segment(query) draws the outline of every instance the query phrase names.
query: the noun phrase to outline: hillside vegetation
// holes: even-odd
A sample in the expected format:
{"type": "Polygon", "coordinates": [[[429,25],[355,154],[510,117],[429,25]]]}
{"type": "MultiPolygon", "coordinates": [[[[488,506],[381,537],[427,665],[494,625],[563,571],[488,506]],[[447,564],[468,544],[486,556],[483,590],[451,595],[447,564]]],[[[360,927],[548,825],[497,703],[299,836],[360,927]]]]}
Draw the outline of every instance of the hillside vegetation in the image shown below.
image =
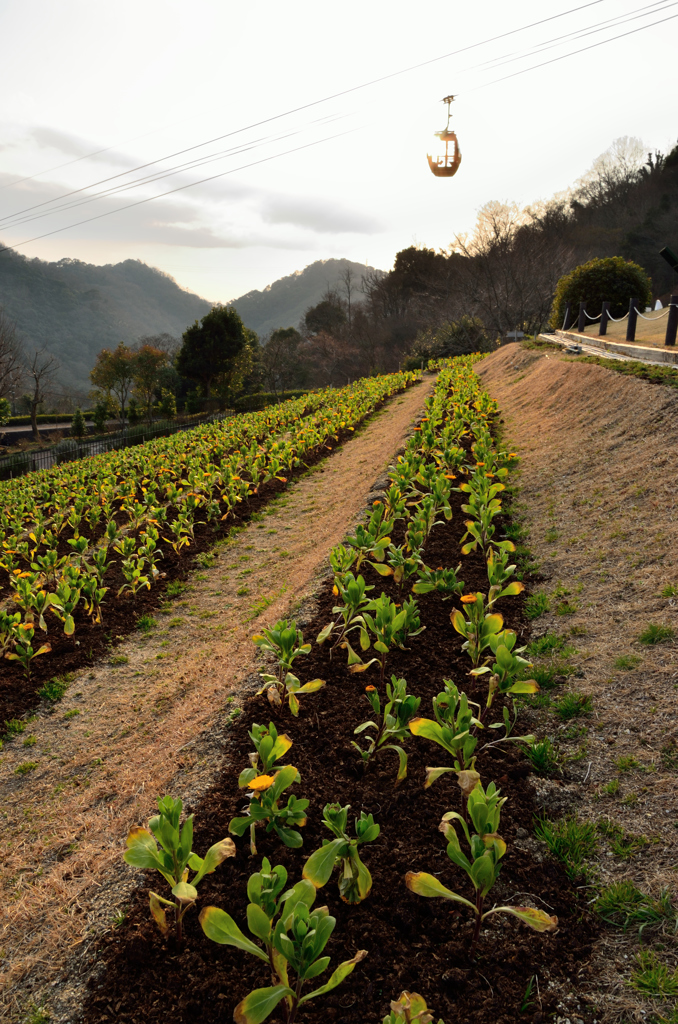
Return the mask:
{"type": "Polygon", "coordinates": [[[97,354],[104,347],[115,348],[120,341],[132,342],[142,336],[166,333],[178,337],[194,321],[209,311],[211,303],[182,288],[168,275],[137,260],[129,260],[113,265],[95,266],[78,260],[66,259],[51,263],[7,251],[0,256],[0,305],[15,322],[29,349],[45,346],[60,359],[71,384],[89,389],[89,374],[97,354]]]}

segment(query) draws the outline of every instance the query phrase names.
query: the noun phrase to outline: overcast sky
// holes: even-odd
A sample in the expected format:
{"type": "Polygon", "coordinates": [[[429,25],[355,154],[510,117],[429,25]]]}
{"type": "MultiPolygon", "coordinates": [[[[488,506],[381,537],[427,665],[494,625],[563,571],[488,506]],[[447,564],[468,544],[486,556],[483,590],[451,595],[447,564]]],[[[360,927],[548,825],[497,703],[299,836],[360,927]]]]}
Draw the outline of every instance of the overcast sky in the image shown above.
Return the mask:
{"type": "Polygon", "coordinates": [[[477,209],[489,200],[511,200],[524,205],[566,188],[620,135],[638,136],[650,147],[665,151],[676,143],[675,59],[678,24],[676,0],[601,0],[571,14],[440,60],[433,59],[582,5],[586,0],[407,0],[345,0],[340,5],[302,0],[237,3],[227,0],[0,0],[0,240],[30,257],[55,260],[68,256],[101,265],[135,257],[169,272],[180,284],[211,300],[224,302],[321,259],[343,256],[388,270],[397,251],[413,243],[440,248],[474,227],[477,209]],[[453,115],[464,161],[453,180],[434,178],[425,157],[438,144],[432,134],[444,127],[443,95],[458,93],[453,115]],[[43,216],[47,206],[26,212],[22,224],[1,219],[73,192],[62,204],[79,204],[95,192],[168,171],[170,176],[43,216]],[[655,21],[662,24],[506,80],[514,73],[655,21]],[[427,60],[427,66],[293,113],[286,112],[427,60]],[[580,37],[613,17],[620,24],[580,37]],[[181,188],[213,174],[222,176],[194,187],[181,188]],[[103,216],[153,195],[158,199],[103,216]],[[24,246],[20,242],[68,227],[24,246]],[[571,38],[541,49],[568,32],[571,38]]]}

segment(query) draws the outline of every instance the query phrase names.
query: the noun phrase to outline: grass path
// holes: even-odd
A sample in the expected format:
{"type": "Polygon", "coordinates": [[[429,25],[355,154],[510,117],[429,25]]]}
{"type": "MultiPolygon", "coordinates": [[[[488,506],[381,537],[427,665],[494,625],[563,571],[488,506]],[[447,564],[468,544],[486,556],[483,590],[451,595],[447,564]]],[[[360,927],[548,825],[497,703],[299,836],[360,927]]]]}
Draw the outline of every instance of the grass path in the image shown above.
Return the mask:
{"type": "MultiPolygon", "coordinates": [[[[219,544],[178,600],[163,606],[155,628],[145,635],[135,634],[113,649],[110,661],[76,675],[64,699],[51,710],[43,710],[0,752],[0,876],[3,891],[0,942],[2,998],[0,1016],[21,1021],[31,998],[38,1006],[49,984],[56,983],[68,957],[85,955],[95,935],[112,926],[136,878],[120,861],[128,828],[143,821],[154,808],[157,795],[166,792],[193,801],[212,780],[223,755],[222,739],[241,681],[257,667],[251,636],[258,626],[289,614],[309,591],[332,546],[340,542],[367,504],[370,488],[391,462],[433,386],[425,381],[396,397],[341,448],[293,484],[256,519],[219,544]]],[[[78,987],[61,994],[77,1014],[78,987]]]]}

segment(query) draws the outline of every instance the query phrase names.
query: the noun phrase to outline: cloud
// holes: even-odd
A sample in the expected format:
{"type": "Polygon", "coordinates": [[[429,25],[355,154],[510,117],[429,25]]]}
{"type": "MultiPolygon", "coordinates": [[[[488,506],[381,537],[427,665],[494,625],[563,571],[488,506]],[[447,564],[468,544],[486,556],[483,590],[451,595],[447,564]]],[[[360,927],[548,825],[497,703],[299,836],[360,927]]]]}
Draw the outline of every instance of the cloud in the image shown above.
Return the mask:
{"type": "Polygon", "coordinates": [[[135,162],[133,158],[116,151],[115,147],[101,148],[91,141],[66,133],[43,126],[36,126],[30,129],[29,137],[41,148],[54,150],[77,159],[91,159],[126,167],[134,166],[135,162]]]}
{"type": "Polygon", "coordinates": [[[261,216],[264,223],[277,224],[289,224],[319,233],[339,233],[374,234],[382,229],[382,225],[374,218],[366,214],[320,200],[280,195],[268,195],[261,204],[261,216]]]}

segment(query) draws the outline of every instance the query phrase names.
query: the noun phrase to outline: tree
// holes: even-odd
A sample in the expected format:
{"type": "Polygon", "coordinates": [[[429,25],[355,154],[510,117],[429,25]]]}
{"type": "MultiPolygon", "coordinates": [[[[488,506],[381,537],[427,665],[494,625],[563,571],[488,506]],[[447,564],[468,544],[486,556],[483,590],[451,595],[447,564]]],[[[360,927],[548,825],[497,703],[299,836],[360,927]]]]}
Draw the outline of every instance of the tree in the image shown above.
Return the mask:
{"type": "Polygon", "coordinates": [[[230,361],[228,368],[218,375],[212,386],[213,393],[219,398],[221,408],[229,407],[242,390],[247,380],[251,380],[256,375],[255,371],[260,367],[261,351],[258,337],[255,331],[244,327],[245,344],[239,354],[230,361]]]}
{"type": "Polygon", "coordinates": [[[322,301],[315,306],[310,307],[306,310],[302,324],[304,330],[307,335],[313,336],[323,332],[335,336],[341,333],[347,322],[347,316],[340,299],[335,293],[328,290],[322,301]]]}
{"type": "Polygon", "coordinates": [[[70,430],[71,436],[79,440],[83,438],[86,434],[86,423],[82,411],[78,406],[72,418],[70,430]]]}
{"type": "Polygon", "coordinates": [[[121,419],[124,426],[127,402],[134,382],[135,366],[135,355],[129,347],[121,342],[113,352],[106,349],[101,350],[97,356],[97,361],[90,374],[90,379],[95,387],[106,395],[115,394],[120,410],[121,419]]]}
{"type": "Polygon", "coordinates": [[[235,309],[229,306],[216,305],[211,311],[184,332],[182,345],[177,356],[176,365],[179,373],[201,385],[206,398],[210,398],[212,383],[219,375],[228,372],[234,359],[240,354],[246,343],[245,328],[235,309]]]}
{"type": "Polygon", "coordinates": [[[166,352],[149,344],[144,344],[134,353],[133,374],[134,390],[146,412],[146,417],[149,423],[152,419],[152,409],[155,396],[161,385],[161,371],[167,363],[168,359],[166,352]]]}
{"type": "Polygon", "coordinates": [[[31,391],[24,396],[24,400],[30,412],[32,432],[34,441],[40,441],[40,436],[37,424],[37,412],[39,407],[46,399],[53,389],[60,364],[56,357],[43,348],[36,351],[25,364],[25,376],[31,384],[31,391]]]}
{"type": "Polygon", "coordinates": [[[0,306],[0,397],[13,396],[16,388],[19,384],[24,373],[24,361],[25,357],[22,344],[17,331],[16,325],[0,306]]]}
{"type": "Polygon", "coordinates": [[[610,314],[616,318],[622,317],[628,310],[630,298],[635,298],[642,311],[651,302],[652,294],[651,282],[643,268],[618,256],[605,259],[594,259],[576,268],[558,281],[551,318],[551,327],[555,330],[562,329],[566,303],[570,302],[572,310],[577,310],[580,302],[586,302],[591,315],[596,315],[604,300],[610,302],[610,314]]]}
{"type": "Polygon", "coordinates": [[[271,334],[262,351],[262,369],[265,382],[271,392],[277,395],[287,390],[304,388],[308,380],[308,369],[302,348],[304,340],[301,334],[293,327],[278,329],[271,334]]]}

